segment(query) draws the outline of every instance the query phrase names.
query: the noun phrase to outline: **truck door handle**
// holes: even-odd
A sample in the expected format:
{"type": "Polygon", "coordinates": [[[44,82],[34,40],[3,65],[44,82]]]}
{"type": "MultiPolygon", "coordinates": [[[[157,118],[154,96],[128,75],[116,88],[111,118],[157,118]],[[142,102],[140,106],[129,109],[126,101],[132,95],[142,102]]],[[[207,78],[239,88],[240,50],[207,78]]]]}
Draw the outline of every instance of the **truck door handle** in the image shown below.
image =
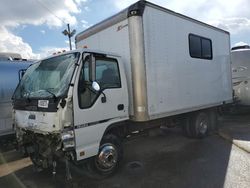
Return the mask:
{"type": "Polygon", "coordinates": [[[117,107],[118,111],[124,110],[124,104],[119,104],[117,107]]]}

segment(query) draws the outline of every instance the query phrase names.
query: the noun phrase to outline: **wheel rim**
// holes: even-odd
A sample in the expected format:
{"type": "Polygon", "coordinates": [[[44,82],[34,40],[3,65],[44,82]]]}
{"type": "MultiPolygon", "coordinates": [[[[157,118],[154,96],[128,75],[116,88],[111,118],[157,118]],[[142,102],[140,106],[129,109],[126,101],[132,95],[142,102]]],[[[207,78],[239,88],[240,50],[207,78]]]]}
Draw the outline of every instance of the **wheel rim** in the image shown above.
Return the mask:
{"type": "Polygon", "coordinates": [[[206,134],[208,127],[208,121],[207,123],[206,119],[202,119],[199,124],[198,129],[201,134],[206,134]]]}
{"type": "Polygon", "coordinates": [[[112,144],[104,144],[100,149],[100,151],[97,157],[96,158],[96,166],[99,170],[104,171],[108,171],[112,169],[116,166],[118,157],[118,153],[115,146],[112,144]]]}

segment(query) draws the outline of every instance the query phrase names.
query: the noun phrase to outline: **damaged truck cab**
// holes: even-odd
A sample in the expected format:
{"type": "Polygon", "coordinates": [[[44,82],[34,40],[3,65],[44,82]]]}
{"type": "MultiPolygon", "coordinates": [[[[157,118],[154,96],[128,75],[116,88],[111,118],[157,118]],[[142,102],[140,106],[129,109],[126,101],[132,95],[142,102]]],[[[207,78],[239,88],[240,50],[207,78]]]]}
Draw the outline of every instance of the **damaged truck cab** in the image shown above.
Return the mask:
{"type": "Polygon", "coordinates": [[[119,155],[119,139],[113,136],[103,137],[104,133],[108,126],[128,119],[128,106],[127,85],[123,67],[118,56],[109,54],[80,50],[76,50],[71,52],[62,54],[44,59],[29,68],[17,88],[13,96],[13,114],[16,131],[17,140],[20,148],[29,155],[35,166],[39,168],[55,167],[58,159],[70,160],[76,162],[99,154],[100,155],[95,162],[102,171],[108,173],[116,168],[119,155]],[[105,144],[101,148],[100,144],[105,144]]]}

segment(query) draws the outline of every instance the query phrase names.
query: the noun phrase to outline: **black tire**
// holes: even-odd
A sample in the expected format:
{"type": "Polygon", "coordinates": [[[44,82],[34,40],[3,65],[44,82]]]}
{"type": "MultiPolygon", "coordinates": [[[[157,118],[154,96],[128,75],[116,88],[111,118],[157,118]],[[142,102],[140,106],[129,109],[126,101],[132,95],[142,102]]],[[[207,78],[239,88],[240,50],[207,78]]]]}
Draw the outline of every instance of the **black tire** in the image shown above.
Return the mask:
{"type": "Polygon", "coordinates": [[[211,129],[211,120],[209,111],[200,111],[193,114],[190,119],[189,129],[191,134],[191,137],[196,138],[202,138],[206,137],[211,129]]]}
{"type": "Polygon", "coordinates": [[[122,159],[123,152],[122,151],[122,146],[121,139],[119,139],[116,135],[112,134],[108,134],[103,137],[103,138],[100,145],[99,151],[97,155],[97,156],[91,158],[86,165],[88,170],[90,174],[88,175],[92,178],[97,179],[101,179],[109,176],[113,174],[118,168],[122,159]]]}

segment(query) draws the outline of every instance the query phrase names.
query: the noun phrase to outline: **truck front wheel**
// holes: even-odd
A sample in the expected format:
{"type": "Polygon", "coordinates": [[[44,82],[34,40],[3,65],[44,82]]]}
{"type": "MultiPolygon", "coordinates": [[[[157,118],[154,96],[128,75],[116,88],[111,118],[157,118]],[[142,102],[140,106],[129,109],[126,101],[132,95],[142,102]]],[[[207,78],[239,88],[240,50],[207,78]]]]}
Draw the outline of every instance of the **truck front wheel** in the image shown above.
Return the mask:
{"type": "Polygon", "coordinates": [[[117,169],[120,163],[122,156],[122,150],[121,141],[116,135],[110,134],[106,134],[103,138],[101,142],[98,154],[89,161],[88,166],[88,168],[92,174],[92,177],[96,178],[100,178],[108,176],[114,173],[117,169]]]}

